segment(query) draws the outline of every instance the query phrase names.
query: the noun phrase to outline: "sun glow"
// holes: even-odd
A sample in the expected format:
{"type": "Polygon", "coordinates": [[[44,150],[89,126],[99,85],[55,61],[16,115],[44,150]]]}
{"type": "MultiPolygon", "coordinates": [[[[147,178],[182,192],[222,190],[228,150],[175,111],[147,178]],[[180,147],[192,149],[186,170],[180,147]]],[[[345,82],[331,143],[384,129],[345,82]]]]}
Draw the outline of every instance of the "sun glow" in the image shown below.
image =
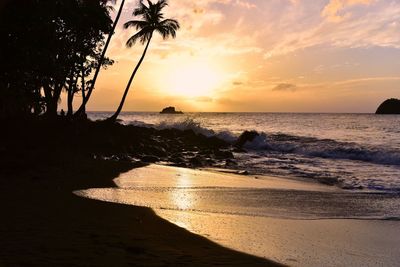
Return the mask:
{"type": "Polygon", "coordinates": [[[175,66],[167,74],[168,88],[169,94],[187,97],[195,97],[212,96],[221,84],[222,84],[223,76],[220,70],[213,64],[206,61],[203,60],[199,61],[183,62],[175,66]]]}

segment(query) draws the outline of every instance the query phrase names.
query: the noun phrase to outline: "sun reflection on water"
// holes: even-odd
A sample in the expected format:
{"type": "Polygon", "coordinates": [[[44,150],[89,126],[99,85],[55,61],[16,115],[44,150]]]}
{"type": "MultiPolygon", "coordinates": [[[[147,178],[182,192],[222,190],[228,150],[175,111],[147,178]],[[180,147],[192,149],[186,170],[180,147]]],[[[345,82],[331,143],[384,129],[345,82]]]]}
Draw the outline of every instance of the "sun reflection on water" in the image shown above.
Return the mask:
{"type": "Polygon", "coordinates": [[[170,191],[170,198],[171,202],[180,210],[188,210],[192,209],[195,204],[195,199],[190,191],[186,190],[193,185],[193,179],[195,179],[193,173],[186,169],[180,169],[176,174],[176,186],[175,184],[176,189],[170,191]]]}

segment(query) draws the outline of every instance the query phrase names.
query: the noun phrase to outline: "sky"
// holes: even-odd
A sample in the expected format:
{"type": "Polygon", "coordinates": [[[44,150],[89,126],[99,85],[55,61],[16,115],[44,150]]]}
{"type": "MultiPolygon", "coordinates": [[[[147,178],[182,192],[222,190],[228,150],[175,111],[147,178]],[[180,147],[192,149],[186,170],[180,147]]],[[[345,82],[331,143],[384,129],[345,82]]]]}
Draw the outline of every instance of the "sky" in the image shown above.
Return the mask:
{"type": "MultiPolygon", "coordinates": [[[[182,24],[176,39],[163,40],[159,37],[154,37],[147,55],[134,81],[124,107],[124,111],[158,111],[167,106],[172,105],[183,111],[218,112],[373,112],[383,100],[393,97],[400,98],[400,0],[394,0],[185,0],[170,0],[165,12],[167,17],[176,19],[182,24]]],[[[123,30],[122,24],[131,19],[137,0],[128,0],[107,54],[116,61],[113,66],[101,71],[100,76],[88,108],[99,111],[115,110],[120,100],[130,75],[140,57],[144,47],[138,44],[131,48],[125,46],[127,39],[135,33],[135,29],[123,30]]]]}

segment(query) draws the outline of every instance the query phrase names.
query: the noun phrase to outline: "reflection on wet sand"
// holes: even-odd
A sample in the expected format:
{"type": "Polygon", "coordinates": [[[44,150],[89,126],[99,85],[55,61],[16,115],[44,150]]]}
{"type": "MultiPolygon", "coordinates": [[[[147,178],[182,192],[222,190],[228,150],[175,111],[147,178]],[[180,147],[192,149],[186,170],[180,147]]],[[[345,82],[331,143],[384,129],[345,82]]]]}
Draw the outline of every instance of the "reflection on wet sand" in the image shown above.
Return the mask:
{"type": "Polygon", "coordinates": [[[107,201],[150,207],[154,209],[158,215],[178,225],[230,248],[279,261],[290,265],[322,266],[355,265],[372,266],[376,265],[395,266],[400,259],[400,222],[393,220],[365,220],[367,219],[400,218],[400,201],[397,195],[385,194],[355,193],[326,186],[270,177],[258,178],[220,173],[154,165],[143,168],[139,168],[121,175],[116,181],[118,188],[92,189],[78,192],[79,195],[107,201]],[[361,220],[348,219],[357,218],[361,220]]]}

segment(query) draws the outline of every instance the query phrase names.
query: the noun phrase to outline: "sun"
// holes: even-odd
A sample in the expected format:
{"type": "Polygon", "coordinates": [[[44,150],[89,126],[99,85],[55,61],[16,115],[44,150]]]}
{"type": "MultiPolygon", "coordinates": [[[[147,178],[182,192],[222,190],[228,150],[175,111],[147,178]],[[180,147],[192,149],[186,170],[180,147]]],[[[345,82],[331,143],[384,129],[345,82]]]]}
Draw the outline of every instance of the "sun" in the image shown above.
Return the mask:
{"type": "Polygon", "coordinates": [[[171,95],[176,95],[186,97],[191,97],[212,96],[222,82],[223,76],[220,70],[212,63],[202,60],[196,60],[198,61],[183,62],[176,66],[172,66],[172,70],[168,71],[167,78],[168,93],[171,95]]]}

